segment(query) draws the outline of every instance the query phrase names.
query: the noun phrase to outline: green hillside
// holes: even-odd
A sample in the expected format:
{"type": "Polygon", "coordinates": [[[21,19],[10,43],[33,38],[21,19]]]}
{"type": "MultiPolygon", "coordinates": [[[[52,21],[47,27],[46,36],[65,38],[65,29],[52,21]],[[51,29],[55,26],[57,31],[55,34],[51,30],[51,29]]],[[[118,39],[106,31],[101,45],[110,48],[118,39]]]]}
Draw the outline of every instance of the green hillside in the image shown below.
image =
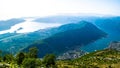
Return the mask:
{"type": "Polygon", "coordinates": [[[38,49],[35,47],[32,48],[31,49],[30,47],[29,52],[25,53],[26,52],[21,52],[16,55],[17,56],[10,55],[12,54],[7,54],[4,56],[2,57],[4,58],[0,57],[0,68],[119,68],[120,66],[120,52],[115,50],[110,49],[100,50],[102,51],[97,51],[90,53],[85,54],[87,55],[82,56],[79,58],[71,60],[58,60],[54,59],[57,57],[53,54],[47,54],[42,58],[41,59],[37,57],[38,49]]]}
{"type": "Polygon", "coordinates": [[[91,53],[89,53],[81,57],[74,60],[69,60],[57,61],[57,64],[59,68],[119,68],[120,66],[120,52],[115,50],[106,49],[104,50],[98,51],[91,53]]]}

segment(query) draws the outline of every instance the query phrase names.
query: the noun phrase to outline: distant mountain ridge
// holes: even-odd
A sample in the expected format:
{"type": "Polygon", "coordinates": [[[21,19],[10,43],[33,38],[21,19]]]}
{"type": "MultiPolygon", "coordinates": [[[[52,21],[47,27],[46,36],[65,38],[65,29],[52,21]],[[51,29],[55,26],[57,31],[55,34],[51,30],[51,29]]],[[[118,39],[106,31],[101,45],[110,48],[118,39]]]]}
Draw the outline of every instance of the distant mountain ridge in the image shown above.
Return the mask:
{"type": "MultiPolygon", "coordinates": [[[[2,30],[1,29],[0,34],[11,33],[28,33],[37,31],[41,29],[45,29],[55,27],[57,27],[61,25],[60,23],[56,23],[52,22],[53,23],[46,23],[48,24],[41,22],[42,23],[34,22],[30,19],[32,18],[28,19],[30,18],[26,19],[22,19],[25,21],[21,21],[21,18],[19,23],[19,19],[11,19],[4,22],[3,20],[2,23],[3,25],[0,26],[4,26],[2,27],[7,28],[8,26],[8,29],[2,30]],[[5,22],[6,22],[6,23],[5,24],[5,22]],[[5,26],[6,26],[7,27],[5,27],[5,26]]],[[[34,19],[34,18],[33,17],[33,19],[34,19]]]]}
{"type": "Polygon", "coordinates": [[[6,20],[8,21],[4,20],[0,21],[0,31],[6,30],[11,28],[10,27],[14,25],[25,21],[24,19],[9,19],[11,20],[6,20]]]}
{"type": "Polygon", "coordinates": [[[34,47],[34,46],[38,48],[39,50],[39,57],[43,56],[47,53],[53,53],[58,54],[63,53],[69,50],[79,48],[81,46],[85,46],[85,45],[93,42],[97,40],[98,39],[102,38],[106,36],[106,33],[98,29],[97,27],[90,23],[85,21],[84,21],[77,23],[77,25],[76,24],[75,22],[76,27],[77,26],[79,25],[80,26],[82,26],[82,27],[77,28],[75,29],[69,30],[62,32],[56,34],[50,37],[43,40],[38,41],[35,43],[31,45],[27,48],[25,50],[29,49],[30,47],[34,47]],[[82,24],[80,25],[78,24],[82,24]],[[84,25],[83,27],[82,25],[84,25]]]}

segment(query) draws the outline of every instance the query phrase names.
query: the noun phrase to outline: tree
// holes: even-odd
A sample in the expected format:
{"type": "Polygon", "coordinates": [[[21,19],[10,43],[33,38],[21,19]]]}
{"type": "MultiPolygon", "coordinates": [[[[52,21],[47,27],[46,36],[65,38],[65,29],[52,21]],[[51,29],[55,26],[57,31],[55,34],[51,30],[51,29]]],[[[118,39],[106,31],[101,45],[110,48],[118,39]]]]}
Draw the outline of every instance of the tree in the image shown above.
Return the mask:
{"type": "Polygon", "coordinates": [[[18,65],[21,65],[25,57],[25,54],[21,52],[17,54],[16,59],[18,65]]]}
{"type": "Polygon", "coordinates": [[[37,68],[38,65],[40,68],[41,64],[41,60],[40,59],[32,58],[26,58],[23,62],[22,64],[24,68],[37,68]]]}
{"type": "Polygon", "coordinates": [[[55,66],[55,60],[56,58],[54,54],[49,54],[45,56],[43,60],[43,64],[47,67],[50,67],[55,66]]]}
{"type": "Polygon", "coordinates": [[[4,61],[8,63],[12,63],[10,62],[14,61],[14,56],[11,54],[7,54],[3,57],[3,61],[4,61]]]}
{"type": "Polygon", "coordinates": [[[24,68],[35,68],[36,67],[35,64],[35,59],[30,58],[26,58],[23,62],[22,64],[24,68]]]}
{"type": "Polygon", "coordinates": [[[37,57],[38,51],[39,50],[35,47],[31,47],[33,48],[30,48],[28,54],[26,52],[26,56],[27,56],[23,61],[22,63],[23,67],[24,68],[36,68],[38,65],[40,67],[42,63],[41,64],[41,60],[37,58],[38,56],[37,57]]]}
{"type": "Polygon", "coordinates": [[[29,58],[37,58],[38,51],[37,47],[33,47],[29,49],[29,58]]]}

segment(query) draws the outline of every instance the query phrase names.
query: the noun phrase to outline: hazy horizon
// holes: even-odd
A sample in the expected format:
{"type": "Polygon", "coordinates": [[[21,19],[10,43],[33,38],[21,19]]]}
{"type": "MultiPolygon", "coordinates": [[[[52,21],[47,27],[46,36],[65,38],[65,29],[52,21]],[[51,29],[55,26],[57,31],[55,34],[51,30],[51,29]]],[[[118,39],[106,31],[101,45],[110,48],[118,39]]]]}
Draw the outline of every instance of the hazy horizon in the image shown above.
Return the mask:
{"type": "Polygon", "coordinates": [[[94,14],[92,13],[98,14],[113,15],[120,16],[119,5],[120,7],[120,0],[73,0],[75,1],[71,0],[0,0],[0,20],[8,19],[12,18],[29,17],[39,17],[37,16],[41,17],[55,15],[63,14],[68,13],[68,14],[81,13],[90,13],[94,14]]]}

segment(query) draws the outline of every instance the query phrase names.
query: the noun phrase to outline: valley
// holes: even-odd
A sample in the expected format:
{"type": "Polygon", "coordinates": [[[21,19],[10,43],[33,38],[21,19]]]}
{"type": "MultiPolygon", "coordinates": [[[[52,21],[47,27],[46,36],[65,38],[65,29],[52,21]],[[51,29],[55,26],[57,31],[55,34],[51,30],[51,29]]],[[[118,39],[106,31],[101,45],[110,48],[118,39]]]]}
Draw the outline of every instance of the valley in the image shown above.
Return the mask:
{"type": "MultiPolygon", "coordinates": [[[[0,40],[0,49],[2,52],[1,56],[2,56],[0,65],[4,64],[9,66],[10,65],[14,67],[15,66],[19,67],[19,64],[17,64],[17,56],[20,52],[20,54],[24,55],[24,58],[27,58],[29,54],[31,48],[32,48],[36,47],[37,49],[35,52],[36,54],[31,57],[30,56],[22,62],[21,63],[22,66],[27,63],[29,63],[25,61],[34,62],[39,62],[37,66],[39,67],[43,66],[47,66],[43,63],[46,62],[47,62],[45,58],[45,61],[38,59],[39,58],[44,59],[47,55],[47,57],[51,56],[55,62],[52,62],[59,68],[66,68],[64,67],[73,68],[77,68],[92,67],[90,68],[97,67],[102,67],[100,68],[109,67],[113,67],[117,68],[119,65],[119,47],[115,47],[116,45],[119,46],[119,44],[111,45],[112,46],[108,45],[109,43],[113,41],[120,41],[120,35],[119,37],[120,32],[120,28],[119,26],[120,22],[120,17],[106,17],[86,16],[51,16],[53,17],[39,18],[33,18],[31,21],[31,18],[26,20],[26,18],[14,19],[9,20],[5,21],[0,21],[1,22],[6,22],[6,24],[4,24],[5,27],[3,28],[2,29],[3,25],[0,25],[1,29],[0,40]],[[3,58],[3,57],[7,55],[13,62],[8,62],[9,60],[4,61],[3,58]],[[5,31],[13,29],[11,28],[13,27],[17,27],[11,32],[5,32],[5,31]],[[20,26],[19,27],[15,25],[20,25],[18,24],[23,24],[21,25],[26,27],[25,28],[20,26]],[[8,25],[11,22],[15,22],[14,24],[8,25]],[[24,31],[20,33],[18,32],[22,30],[24,31]],[[36,29],[34,31],[34,27],[38,28],[36,29]],[[109,46],[113,49],[108,49],[109,47],[109,46]],[[113,50],[116,48],[118,48],[117,50],[113,50]],[[34,24],[37,23],[37,26],[34,24]],[[38,26],[40,25],[40,29],[38,26]],[[43,28],[41,28],[42,25],[43,28]],[[33,56],[35,57],[33,58],[32,58],[33,56]],[[12,59],[13,57],[14,59],[14,60],[12,59]],[[26,25],[29,24],[28,26],[26,25]],[[114,56],[116,55],[117,57],[114,56]],[[35,58],[36,55],[36,60],[35,58]],[[112,52],[112,56],[111,54],[112,52]]],[[[32,52],[33,54],[35,53],[33,52],[32,52]]]]}

